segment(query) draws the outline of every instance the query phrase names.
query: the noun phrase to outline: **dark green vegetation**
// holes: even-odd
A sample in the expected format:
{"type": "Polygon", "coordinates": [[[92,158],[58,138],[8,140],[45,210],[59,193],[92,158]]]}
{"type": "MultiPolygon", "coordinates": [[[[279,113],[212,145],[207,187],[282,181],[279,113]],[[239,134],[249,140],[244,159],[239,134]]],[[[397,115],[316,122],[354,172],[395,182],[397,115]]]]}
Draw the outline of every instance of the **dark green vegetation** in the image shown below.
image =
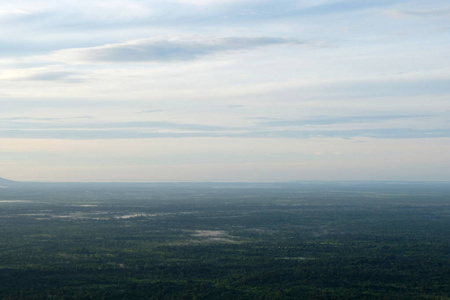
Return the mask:
{"type": "Polygon", "coordinates": [[[450,299],[450,185],[446,183],[332,183],[264,184],[23,184],[2,181],[0,192],[0,294],[2,299],[450,299]]]}

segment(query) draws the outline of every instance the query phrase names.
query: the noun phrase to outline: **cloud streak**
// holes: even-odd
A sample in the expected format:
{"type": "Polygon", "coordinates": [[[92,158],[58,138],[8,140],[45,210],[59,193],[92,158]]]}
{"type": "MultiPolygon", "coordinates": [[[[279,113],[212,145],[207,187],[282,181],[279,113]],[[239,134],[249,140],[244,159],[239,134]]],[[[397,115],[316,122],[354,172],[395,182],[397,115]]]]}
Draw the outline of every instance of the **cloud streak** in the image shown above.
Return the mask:
{"type": "Polygon", "coordinates": [[[87,118],[89,117],[67,118],[21,118],[17,117],[0,120],[0,125],[3,129],[26,130],[41,130],[45,129],[50,130],[66,130],[70,129],[81,130],[121,130],[125,129],[158,130],[173,130],[206,131],[219,131],[229,129],[226,127],[212,125],[192,124],[156,121],[126,122],[115,122],[91,123],[87,122],[77,123],[69,123],[57,122],[60,121],[71,120],[81,118],[87,118]]]}
{"type": "Polygon", "coordinates": [[[343,138],[343,139],[360,137],[386,139],[404,139],[419,138],[423,139],[432,138],[450,138],[450,131],[441,129],[421,129],[399,128],[374,128],[376,129],[353,130],[314,130],[252,131],[218,132],[214,131],[196,132],[168,132],[156,131],[134,130],[101,130],[97,129],[87,130],[72,130],[68,129],[48,130],[34,130],[30,129],[18,130],[4,130],[0,131],[0,138],[49,139],[97,140],[108,139],[136,139],[159,138],[180,138],[199,137],[232,138],[288,138],[297,139],[320,138],[343,138]]]}
{"type": "Polygon", "coordinates": [[[249,50],[261,47],[281,45],[293,45],[312,44],[311,42],[294,39],[279,38],[273,37],[240,37],[208,38],[204,37],[198,38],[186,38],[175,37],[171,38],[150,38],[128,41],[123,43],[109,44],[95,47],[68,49],[57,51],[56,56],[64,59],[85,62],[148,62],[157,61],[161,62],[174,61],[193,60],[205,56],[220,52],[236,51],[243,50],[249,50]]]}
{"type": "Polygon", "coordinates": [[[446,17],[450,16],[450,9],[443,9],[439,10],[433,9],[435,10],[429,9],[424,9],[420,10],[387,10],[383,13],[390,17],[396,18],[403,17],[446,17]]]}
{"type": "Polygon", "coordinates": [[[77,73],[71,72],[66,72],[60,71],[62,72],[42,72],[38,73],[28,76],[20,78],[20,80],[24,80],[43,81],[58,81],[71,82],[75,83],[76,82],[82,82],[82,80],[76,77],[77,73]]]}
{"type": "Polygon", "coordinates": [[[320,137],[325,138],[345,138],[364,137],[389,139],[410,138],[435,138],[450,137],[450,131],[442,126],[434,128],[407,128],[404,123],[394,126],[384,123],[391,121],[411,120],[415,118],[427,118],[431,116],[421,115],[381,115],[377,116],[358,116],[330,117],[322,116],[297,120],[282,120],[262,121],[250,126],[220,126],[189,123],[164,122],[160,121],[124,122],[83,122],[71,123],[63,122],[74,118],[46,118],[38,119],[18,117],[14,118],[0,119],[0,138],[14,137],[19,138],[85,139],[164,138],[211,137],[221,138],[226,137],[251,138],[288,138],[299,139],[320,137]],[[338,124],[351,124],[349,128],[334,127],[338,124]],[[365,126],[370,123],[369,127],[365,126]]]}
{"type": "Polygon", "coordinates": [[[342,116],[344,117],[319,116],[312,118],[308,118],[296,120],[273,120],[260,122],[259,125],[264,126],[274,126],[278,127],[293,126],[322,125],[350,124],[373,123],[377,123],[385,121],[401,120],[408,119],[413,119],[427,117],[429,117],[425,115],[371,115],[367,116],[342,116]]]}

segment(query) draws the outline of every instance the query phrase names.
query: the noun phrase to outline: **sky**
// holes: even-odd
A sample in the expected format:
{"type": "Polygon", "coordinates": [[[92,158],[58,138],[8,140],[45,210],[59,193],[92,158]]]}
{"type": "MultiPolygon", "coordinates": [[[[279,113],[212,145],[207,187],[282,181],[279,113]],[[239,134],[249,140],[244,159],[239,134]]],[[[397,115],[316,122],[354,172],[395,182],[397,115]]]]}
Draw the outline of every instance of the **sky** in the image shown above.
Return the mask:
{"type": "Polygon", "coordinates": [[[0,177],[26,181],[137,181],[141,182],[180,181],[268,182],[314,180],[324,181],[337,180],[450,181],[450,2],[445,0],[185,0],[144,1],[132,0],[18,0],[0,2],[0,177]]]}

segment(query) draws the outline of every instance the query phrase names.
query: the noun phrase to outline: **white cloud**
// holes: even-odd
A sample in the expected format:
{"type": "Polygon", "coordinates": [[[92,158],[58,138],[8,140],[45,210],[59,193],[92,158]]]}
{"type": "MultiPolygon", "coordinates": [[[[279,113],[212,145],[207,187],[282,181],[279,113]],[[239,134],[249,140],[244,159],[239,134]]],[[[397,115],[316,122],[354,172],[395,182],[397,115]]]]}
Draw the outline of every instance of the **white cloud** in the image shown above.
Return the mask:
{"type": "Polygon", "coordinates": [[[448,144],[429,136],[449,136],[449,42],[447,29],[448,3],[442,0],[417,1],[265,0],[158,0],[152,1],[118,0],[81,0],[41,1],[21,0],[2,3],[0,14],[0,79],[3,83],[0,96],[1,170],[10,174],[39,174],[42,169],[47,179],[64,178],[71,180],[118,178],[134,180],[218,179],[334,179],[345,173],[345,178],[413,178],[413,172],[420,172],[415,178],[447,178],[437,160],[448,161],[448,144]],[[431,166],[425,169],[414,164],[414,159],[431,166]],[[365,146],[362,140],[354,136],[367,136],[365,146]]]}
{"type": "MultiPolygon", "coordinates": [[[[175,2],[177,2],[182,3],[199,6],[208,6],[223,5],[230,4],[246,2],[242,0],[179,0],[175,2]]],[[[248,3],[250,1],[248,0],[247,0],[248,3]]]]}
{"type": "Polygon", "coordinates": [[[0,17],[8,16],[21,15],[28,15],[32,13],[26,10],[20,9],[0,9],[0,17]]]}
{"type": "Polygon", "coordinates": [[[87,48],[67,49],[55,52],[56,57],[68,62],[74,61],[97,62],[110,62],[114,63],[127,62],[164,61],[175,61],[190,60],[218,52],[243,50],[266,46],[276,45],[297,44],[304,44],[308,42],[293,39],[266,37],[229,37],[219,38],[197,37],[190,38],[176,37],[171,37],[167,38],[147,38],[119,43],[87,48]]]}
{"type": "Polygon", "coordinates": [[[415,10],[401,9],[389,9],[382,12],[386,15],[386,16],[394,18],[415,17],[446,17],[450,16],[450,9],[419,9],[415,10]]]}

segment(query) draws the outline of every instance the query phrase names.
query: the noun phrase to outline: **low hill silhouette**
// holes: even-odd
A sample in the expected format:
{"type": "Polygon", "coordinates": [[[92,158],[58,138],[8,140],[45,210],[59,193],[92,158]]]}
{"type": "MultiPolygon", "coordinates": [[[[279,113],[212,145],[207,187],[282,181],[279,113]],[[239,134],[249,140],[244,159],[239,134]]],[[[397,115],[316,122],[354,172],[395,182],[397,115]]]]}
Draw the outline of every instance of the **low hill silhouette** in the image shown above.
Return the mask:
{"type": "Polygon", "coordinates": [[[17,183],[17,182],[10,180],[0,177],[0,185],[2,186],[6,186],[17,183]]]}

